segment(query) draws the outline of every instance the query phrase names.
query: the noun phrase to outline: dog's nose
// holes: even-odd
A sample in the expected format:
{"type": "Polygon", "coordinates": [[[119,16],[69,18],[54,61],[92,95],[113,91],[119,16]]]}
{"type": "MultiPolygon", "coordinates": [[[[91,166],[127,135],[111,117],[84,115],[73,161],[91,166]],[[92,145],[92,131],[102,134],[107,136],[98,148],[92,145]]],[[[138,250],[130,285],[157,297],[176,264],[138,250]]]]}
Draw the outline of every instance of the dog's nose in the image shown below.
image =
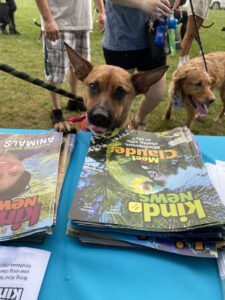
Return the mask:
{"type": "Polygon", "coordinates": [[[212,104],[215,100],[215,98],[212,98],[208,99],[208,104],[212,104]]]}
{"type": "Polygon", "coordinates": [[[112,120],[112,116],[110,110],[104,107],[96,107],[98,108],[94,108],[88,115],[88,118],[90,122],[94,125],[104,127],[108,127],[110,124],[112,120]]]}

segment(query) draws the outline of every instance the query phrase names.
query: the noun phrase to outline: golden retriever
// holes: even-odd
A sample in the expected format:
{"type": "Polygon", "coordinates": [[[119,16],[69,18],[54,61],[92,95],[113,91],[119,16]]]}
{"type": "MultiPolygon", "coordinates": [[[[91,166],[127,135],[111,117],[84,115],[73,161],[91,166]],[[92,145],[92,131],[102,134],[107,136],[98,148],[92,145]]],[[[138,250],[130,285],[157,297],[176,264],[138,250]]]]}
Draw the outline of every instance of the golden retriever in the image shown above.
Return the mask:
{"type": "Polygon", "coordinates": [[[185,106],[187,110],[187,119],[186,124],[189,129],[193,124],[194,119],[200,116],[206,115],[208,111],[208,106],[216,100],[213,90],[217,87],[220,91],[220,95],[223,105],[222,110],[214,120],[217,122],[221,123],[225,112],[225,52],[213,52],[205,55],[208,72],[206,71],[202,56],[193,59],[178,67],[172,76],[172,81],[169,87],[169,91],[170,101],[164,119],[169,120],[171,116],[172,108],[181,104],[185,106]]]}

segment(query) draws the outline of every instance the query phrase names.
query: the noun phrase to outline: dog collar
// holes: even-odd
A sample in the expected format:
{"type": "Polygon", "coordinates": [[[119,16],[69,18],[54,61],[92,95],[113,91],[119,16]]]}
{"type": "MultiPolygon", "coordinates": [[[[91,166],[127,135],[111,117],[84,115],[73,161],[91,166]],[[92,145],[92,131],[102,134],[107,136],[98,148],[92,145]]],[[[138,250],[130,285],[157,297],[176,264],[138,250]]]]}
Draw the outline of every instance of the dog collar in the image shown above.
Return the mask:
{"type": "Polygon", "coordinates": [[[174,91],[172,95],[172,104],[174,109],[180,109],[184,107],[185,106],[181,99],[180,95],[179,93],[174,91]]]}
{"type": "Polygon", "coordinates": [[[66,121],[75,123],[77,122],[81,122],[81,127],[82,131],[90,132],[88,131],[90,131],[86,126],[86,119],[87,115],[85,114],[82,115],[77,117],[76,117],[68,119],[68,120],[66,121]]]}

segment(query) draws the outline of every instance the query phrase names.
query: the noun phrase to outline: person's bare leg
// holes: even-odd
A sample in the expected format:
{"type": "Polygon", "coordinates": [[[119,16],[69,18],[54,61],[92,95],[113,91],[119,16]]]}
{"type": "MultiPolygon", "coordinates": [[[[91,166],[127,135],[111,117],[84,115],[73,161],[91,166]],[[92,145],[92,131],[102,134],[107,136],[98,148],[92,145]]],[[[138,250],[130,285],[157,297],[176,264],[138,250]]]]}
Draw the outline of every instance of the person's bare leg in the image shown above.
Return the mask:
{"type": "MultiPolygon", "coordinates": [[[[51,114],[51,118],[53,125],[60,122],[64,121],[63,114],[61,109],[60,100],[60,96],[58,94],[51,92],[50,91],[50,95],[52,102],[52,106],[53,106],[51,114]]],[[[55,86],[56,87],[60,86],[51,82],[50,83],[50,84],[55,86]]]]}
{"type": "MultiPolygon", "coordinates": [[[[60,96],[58,94],[51,92],[50,91],[50,96],[52,101],[53,109],[61,109],[60,100],[60,96]]],[[[57,84],[53,84],[55,83],[50,82],[50,84],[56,87],[60,86],[57,84]]]]}
{"type": "Polygon", "coordinates": [[[69,83],[70,87],[70,91],[75,95],[76,95],[76,100],[72,99],[69,99],[68,103],[66,107],[68,110],[73,111],[78,111],[76,110],[85,111],[86,109],[84,105],[83,106],[83,101],[82,97],[78,96],[77,95],[78,87],[78,83],[79,81],[74,72],[72,68],[73,67],[70,67],[67,73],[67,79],[69,83]]]}
{"type": "Polygon", "coordinates": [[[67,73],[68,78],[69,86],[70,84],[70,89],[71,93],[75,94],[76,96],[77,92],[78,80],[72,68],[73,67],[69,67],[68,74],[67,73]]]}
{"type": "MultiPolygon", "coordinates": [[[[181,45],[181,49],[179,63],[180,64],[184,63],[189,60],[189,54],[193,41],[197,36],[196,29],[193,16],[188,16],[187,27],[184,38],[183,39],[181,45]]],[[[204,20],[201,18],[197,16],[194,18],[196,18],[197,28],[200,29],[204,20]]]]}
{"type": "Polygon", "coordinates": [[[135,117],[135,122],[137,126],[137,129],[141,130],[145,130],[144,121],[145,117],[151,112],[153,111],[163,98],[164,97],[164,93],[166,81],[166,75],[164,75],[156,84],[152,85],[142,99],[135,117]]]}

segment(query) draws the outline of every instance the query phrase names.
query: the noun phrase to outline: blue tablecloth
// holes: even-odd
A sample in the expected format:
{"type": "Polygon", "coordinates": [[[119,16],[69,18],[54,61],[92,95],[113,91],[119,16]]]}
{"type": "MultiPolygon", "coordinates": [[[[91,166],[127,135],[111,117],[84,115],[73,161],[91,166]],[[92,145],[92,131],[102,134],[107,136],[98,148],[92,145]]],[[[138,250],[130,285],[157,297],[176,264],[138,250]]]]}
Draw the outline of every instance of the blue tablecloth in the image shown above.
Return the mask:
{"type": "MultiPolygon", "coordinates": [[[[78,133],[77,146],[72,158],[63,188],[58,213],[57,224],[52,235],[46,241],[43,245],[30,244],[30,246],[51,251],[51,256],[39,296],[39,300],[107,300],[135,300],[139,299],[158,300],[198,300],[202,299],[213,300],[222,300],[222,293],[216,260],[214,259],[193,258],[152,250],[138,250],[100,247],[96,246],[83,246],[76,240],[65,235],[68,218],[68,213],[76,187],[79,171],[82,165],[82,160],[78,161],[76,157],[81,157],[85,153],[89,137],[89,133],[78,133]]],[[[213,162],[217,159],[225,160],[225,137],[197,136],[202,154],[205,162],[213,162]]]]}

